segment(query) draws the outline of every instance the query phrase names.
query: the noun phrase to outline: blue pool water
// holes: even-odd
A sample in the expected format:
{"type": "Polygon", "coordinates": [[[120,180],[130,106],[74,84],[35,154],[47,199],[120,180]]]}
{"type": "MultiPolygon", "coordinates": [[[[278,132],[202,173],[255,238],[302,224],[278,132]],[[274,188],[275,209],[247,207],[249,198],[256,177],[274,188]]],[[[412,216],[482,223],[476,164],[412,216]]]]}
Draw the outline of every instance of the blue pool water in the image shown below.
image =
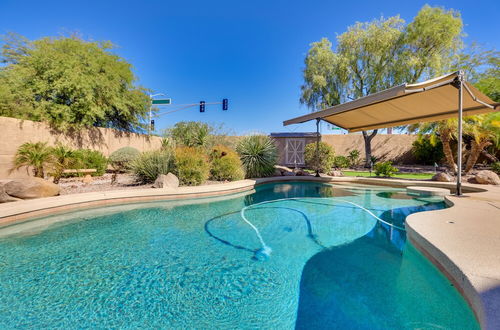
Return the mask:
{"type": "Polygon", "coordinates": [[[441,199],[412,197],[397,189],[365,186],[346,186],[299,182],[261,185],[251,193],[215,198],[134,204],[89,210],[45,218],[0,230],[0,328],[163,328],[376,329],[479,329],[478,324],[463,298],[437,269],[405,240],[404,221],[407,214],[446,207],[441,199]],[[242,218],[242,208],[245,216],[260,233],[264,242],[272,251],[269,256],[256,254],[262,246],[255,231],[242,218]]]}

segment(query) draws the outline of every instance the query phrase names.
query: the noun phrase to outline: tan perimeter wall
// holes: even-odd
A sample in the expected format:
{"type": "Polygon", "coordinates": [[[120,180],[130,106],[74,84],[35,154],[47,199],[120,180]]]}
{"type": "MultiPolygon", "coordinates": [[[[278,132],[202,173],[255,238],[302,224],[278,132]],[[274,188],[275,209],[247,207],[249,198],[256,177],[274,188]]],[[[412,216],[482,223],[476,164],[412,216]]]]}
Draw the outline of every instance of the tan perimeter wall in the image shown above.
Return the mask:
{"type": "MultiPolygon", "coordinates": [[[[399,164],[409,164],[414,163],[415,160],[411,151],[412,147],[412,143],[416,140],[417,136],[415,135],[397,134],[377,134],[372,140],[372,153],[378,160],[385,161],[389,160],[399,164]]],[[[347,134],[345,135],[322,135],[322,141],[330,145],[334,148],[336,156],[337,155],[347,156],[351,150],[356,149],[360,151],[360,158],[365,159],[364,142],[362,134],[347,134]]]]}
{"type": "Polygon", "coordinates": [[[43,123],[4,117],[0,117],[0,179],[10,177],[23,177],[27,176],[26,170],[22,169],[11,174],[9,173],[15,153],[20,145],[26,142],[46,142],[50,145],[54,145],[60,143],[73,148],[92,149],[101,151],[104,155],[108,156],[114,151],[122,147],[129,146],[133,147],[141,151],[146,151],[160,148],[161,144],[161,138],[156,136],[150,136],[139,134],[121,132],[113,129],[103,128],[97,128],[87,129],[72,133],[66,133],[54,132],[48,125],[43,123]]]}

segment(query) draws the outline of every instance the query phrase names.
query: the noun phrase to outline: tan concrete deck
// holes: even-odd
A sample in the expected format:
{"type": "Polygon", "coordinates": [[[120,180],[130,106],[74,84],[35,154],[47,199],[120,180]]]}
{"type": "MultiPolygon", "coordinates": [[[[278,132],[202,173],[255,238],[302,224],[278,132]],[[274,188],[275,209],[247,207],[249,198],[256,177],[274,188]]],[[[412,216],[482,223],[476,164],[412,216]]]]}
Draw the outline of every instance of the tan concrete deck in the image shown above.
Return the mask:
{"type": "MultiPolygon", "coordinates": [[[[406,220],[407,235],[409,240],[437,266],[455,285],[472,307],[483,329],[500,329],[500,187],[465,184],[462,189],[467,194],[463,197],[445,196],[446,202],[453,207],[447,209],[411,214],[406,220]]],[[[260,184],[279,181],[315,181],[345,184],[371,184],[403,188],[411,186],[422,186],[444,188],[454,191],[454,183],[353,177],[273,177],[264,179],[246,180],[222,184],[192,187],[181,187],[177,189],[144,189],[86,193],[29,200],[0,204],[0,228],[35,217],[77,209],[152,200],[188,199],[229,194],[250,190],[260,184]]]]}

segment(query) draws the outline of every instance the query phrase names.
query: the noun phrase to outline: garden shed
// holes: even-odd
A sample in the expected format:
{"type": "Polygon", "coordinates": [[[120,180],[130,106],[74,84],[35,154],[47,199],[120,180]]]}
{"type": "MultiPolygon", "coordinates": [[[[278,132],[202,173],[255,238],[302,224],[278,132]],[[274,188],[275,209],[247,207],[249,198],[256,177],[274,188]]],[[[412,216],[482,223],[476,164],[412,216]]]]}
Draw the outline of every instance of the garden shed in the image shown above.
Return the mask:
{"type": "Polygon", "coordinates": [[[310,143],[316,143],[318,136],[321,140],[321,134],[314,132],[295,132],[291,133],[271,133],[270,136],[275,142],[278,149],[279,155],[278,164],[289,167],[301,167],[305,166],[304,156],[305,146],[310,143]]]}

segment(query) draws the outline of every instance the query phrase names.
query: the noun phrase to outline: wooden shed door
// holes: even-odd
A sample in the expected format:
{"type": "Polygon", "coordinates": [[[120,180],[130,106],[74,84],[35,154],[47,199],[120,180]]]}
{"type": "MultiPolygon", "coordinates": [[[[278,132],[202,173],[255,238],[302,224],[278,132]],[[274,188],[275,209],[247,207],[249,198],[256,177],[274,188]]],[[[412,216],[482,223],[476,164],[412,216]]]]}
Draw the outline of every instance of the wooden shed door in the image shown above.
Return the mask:
{"type": "Polygon", "coordinates": [[[305,165],[304,159],[305,139],[299,139],[287,139],[286,142],[285,152],[286,154],[286,161],[287,165],[305,165]]]}

